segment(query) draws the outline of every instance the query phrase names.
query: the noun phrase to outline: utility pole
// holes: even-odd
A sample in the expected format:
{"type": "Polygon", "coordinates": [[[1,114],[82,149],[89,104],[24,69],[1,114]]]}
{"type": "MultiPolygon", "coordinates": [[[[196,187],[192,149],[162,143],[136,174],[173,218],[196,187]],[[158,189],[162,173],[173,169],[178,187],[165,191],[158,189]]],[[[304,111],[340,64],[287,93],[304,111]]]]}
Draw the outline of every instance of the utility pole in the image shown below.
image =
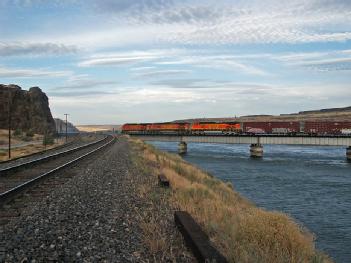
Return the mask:
{"type": "Polygon", "coordinates": [[[11,159],[11,93],[9,88],[8,93],[8,159],[11,159]]]}
{"type": "Polygon", "coordinates": [[[67,144],[67,116],[70,114],[64,114],[65,116],[66,129],[65,132],[65,140],[67,144]]]}

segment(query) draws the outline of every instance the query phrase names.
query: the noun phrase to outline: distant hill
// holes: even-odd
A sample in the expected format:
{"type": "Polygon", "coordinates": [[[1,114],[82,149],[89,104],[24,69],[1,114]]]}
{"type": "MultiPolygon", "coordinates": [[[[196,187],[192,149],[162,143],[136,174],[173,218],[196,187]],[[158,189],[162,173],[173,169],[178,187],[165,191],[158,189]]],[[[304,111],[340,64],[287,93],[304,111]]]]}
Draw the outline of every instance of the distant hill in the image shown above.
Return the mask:
{"type": "Polygon", "coordinates": [[[44,92],[38,87],[33,87],[28,90],[22,90],[18,85],[6,85],[0,84],[0,129],[8,129],[8,119],[9,107],[11,110],[12,130],[19,129],[23,131],[31,131],[38,134],[51,133],[55,133],[55,123],[50,110],[48,98],[44,92]]]}
{"type": "Polygon", "coordinates": [[[87,132],[104,131],[110,131],[114,130],[116,131],[121,130],[121,126],[123,125],[78,125],[77,127],[80,131],[87,132]]]}
{"type": "Polygon", "coordinates": [[[176,122],[228,122],[233,121],[237,122],[252,121],[310,121],[339,121],[337,122],[346,121],[351,121],[351,107],[345,107],[343,108],[335,108],[316,110],[307,111],[303,111],[296,113],[289,114],[271,115],[251,115],[236,117],[209,118],[199,118],[179,120],[173,121],[176,122]]]}

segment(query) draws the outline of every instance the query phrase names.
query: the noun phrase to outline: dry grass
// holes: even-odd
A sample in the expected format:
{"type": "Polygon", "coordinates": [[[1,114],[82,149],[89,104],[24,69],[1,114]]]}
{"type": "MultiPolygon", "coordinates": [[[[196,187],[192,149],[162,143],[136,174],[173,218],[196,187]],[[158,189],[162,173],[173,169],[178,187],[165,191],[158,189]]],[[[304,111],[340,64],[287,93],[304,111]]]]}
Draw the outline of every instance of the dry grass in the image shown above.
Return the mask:
{"type": "MultiPolygon", "coordinates": [[[[152,169],[139,154],[131,154],[134,169],[129,173],[128,177],[131,182],[135,182],[135,192],[137,197],[142,203],[136,211],[135,219],[143,233],[142,240],[147,249],[147,253],[153,260],[144,262],[194,262],[193,256],[189,253],[185,247],[181,236],[178,230],[174,227],[173,216],[173,208],[170,204],[169,200],[171,192],[167,189],[159,187],[158,182],[152,174],[152,169]]],[[[139,147],[135,148],[131,143],[132,152],[140,152],[139,147]]]]}
{"type": "MultiPolygon", "coordinates": [[[[31,138],[27,138],[27,140],[23,140],[23,138],[19,136],[13,136],[12,134],[11,142],[14,147],[16,144],[25,143],[23,142],[28,143],[28,140],[30,140],[29,143],[33,143],[22,147],[16,148],[12,148],[11,153],[11,158],[15,158],[23,156],[42,151],[46,149],[50,149],[58,146],[62,144],[63,142],[52,144],[54,145],[47,145],[45,148],[42,144],[43,136],[41,135],[36,134],[31,138]],[[35,144],[35,143],[39,143],[40,144],[35,144]]],[[[0,132],[0,146],[4,146],[8,145],[8,131],[6,130],[1,129],[0,132]]],[[[8,154],[7,149],[0,149],[0,161],[4,161],[8,160],[8,154]]],[[[14,133],[14,131],[11,132],[14,133]]]]}
{"type": "MultiPolygon", "coordinates": [[[[161,152],[149,145],[137,140],[129,140],[138,147],[145,162],[156,178],[161,173],[165,175],[170,182],[172,189],[169,200],[174,208],[187,211],[201,224],[217,248],[232,262],[265,262],[269,263],[280,262],[332,262],[327,257],[318,252],[315,248],[313,235],[299,225],[291,217],[279,212],[271,212],[257,207],[234,191],[231,184],[227,184],[191,165],[176,155],[161,152]]],[[[141,193],[146,193],[146,189],[140,189],[141,193]]],[[[153,229],[149,229],[152,236],[153,229]]]]}

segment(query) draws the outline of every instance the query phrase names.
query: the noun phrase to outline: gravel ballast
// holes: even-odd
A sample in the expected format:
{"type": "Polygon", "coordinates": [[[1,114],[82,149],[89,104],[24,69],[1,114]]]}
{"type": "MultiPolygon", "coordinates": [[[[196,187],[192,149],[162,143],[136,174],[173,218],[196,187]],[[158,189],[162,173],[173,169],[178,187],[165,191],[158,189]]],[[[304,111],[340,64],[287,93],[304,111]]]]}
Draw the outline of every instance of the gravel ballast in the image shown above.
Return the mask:
{"type": "Polygon", "coordinates": [[[13,262],[46,262],[50,261],[69,262],[155,262],[166,261],[189,262],[194,261],[185,248],[181,238],[172,222],[172,212],[164,203],[160,208],[160,216],[169,229],[164,233],[169,233],[167,242],[172,243],[172,256],[162,255],[162,261],[159,254],[151,254],[149,247],[144,243],[145,236],[140,224],[148,220],[144,218],[150,210],[148,200],[137,193],[139,183],[149,179],[139,172],[132,162],[128,143],[124,138],[120,138],[114,145],[87,159],[76,166],[61,172],[63,174],[75,174],[68,182],[55,188],[45,197],[36,202],[29,203],[20,216],[4,227],[0,233],[0,261],[13,262]]]}

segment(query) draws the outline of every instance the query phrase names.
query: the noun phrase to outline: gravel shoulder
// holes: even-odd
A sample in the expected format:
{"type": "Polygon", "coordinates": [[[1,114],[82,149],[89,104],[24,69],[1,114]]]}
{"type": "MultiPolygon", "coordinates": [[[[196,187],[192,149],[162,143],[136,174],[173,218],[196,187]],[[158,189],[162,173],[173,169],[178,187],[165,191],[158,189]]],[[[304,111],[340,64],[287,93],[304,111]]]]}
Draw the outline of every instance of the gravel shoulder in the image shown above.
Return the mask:
{"type": "Polygon", "coordinates": [[[61,172],[62,176],[75,174],[67,183],[58,186],[41,199],[28,204],[20,216],[0,230],[0,262],[46,262],[50,261],[67,262],[193,262],[193,259],[184,246],[182,240],[173,223],[173,211],[166,202],[167,190],[159,188],[154,176],[149,175],[133,161],[132,153],[128,143],[124,138],[120,138],[114,145],[96,155],[90,157],[76,166],[61,172]],[[158,238],[160,242],[150,242],[150,234],[158,238]]]}

